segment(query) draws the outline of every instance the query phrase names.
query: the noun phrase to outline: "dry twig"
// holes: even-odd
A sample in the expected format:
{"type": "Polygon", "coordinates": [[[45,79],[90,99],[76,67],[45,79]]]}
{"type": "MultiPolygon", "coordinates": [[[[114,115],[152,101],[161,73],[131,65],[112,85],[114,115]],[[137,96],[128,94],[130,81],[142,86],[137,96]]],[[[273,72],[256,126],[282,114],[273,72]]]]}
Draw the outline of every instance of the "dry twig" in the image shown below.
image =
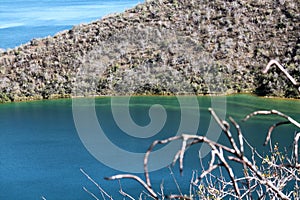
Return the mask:
{"type": "Polygon", "coordinates": [[[126,178],[129,179],[133,179],[140,183],[150,194],[150,195],[156,199],[158,199],[158,198],[157,194],[153,191],[153,189],[146,184],[141,178],[135,175],[129,174],[121,174],[113,176],[104,178],[107,180],[117,180],[126,178]]]}
{"type": "MultiPolygon", "coordinates": [[[[224,168],[227,172],[229,176],[231,184],[228,182],[215,177],[215,179],[220,182],[223,189],[230,185],[233,185],[234,193],[227,191],[223,191],[223,197],[227,195],[236,198],[241,198],[247,196],[251,197],[253,191],[258,187],[260,191],[265,190],[261,187],[264,185],[270,193],[269,195],[283,199],[290,199],[289,195],[283,194],[282,187],[286,186],[289,181],[293,179],[299,181],[294,177],[297,177],[297,173],[295,170],[281,169],[283,167],[276,164],[269,165],[276,170],[281,170],[282,173],[287,173],[286,177],[281,178],[275,177],[275,181],[266,177],[262,171],[257,167],[254,157],[251,162],[244,155],[244,137],[238,123],[231,118],[230,119],[236,130],[238,135],[239,147],[237,146],[230,130],[230,126],[228,122],[221,120],[213,110],[209,109],[212,115],[216,121],[228,138],[231,146],[226,146],[210,140],[204,136],[183,134],[183,135],[171,137],[164,140],[158,140],[154,141],[145,154],[144,163],[144,170],[146,182],[145,182],[140,178],[136,176],[128,174],[124,174],[113,176],[106,179],[110,180],[128,178],[136,179],[150,194],[154,199],[158,199],[157,193],[152,189],[148,169],[148,161],[150,153],[151,153],[157,144],[165,144],[177,140],[182,140],[181,148],[175,156],[172,163],[175,163],[178,159],[179,163],[180,173],[183,169],[183,160],[187,147],[199,143],[205,143],[209,145],[212,150],[211,153],[211,157],[208,168],[202,172],[200,176],[194,181],[193,185],[198,185],[203,178],[212,173],[215,169],[224,168]],[[236,178],[231,167],[227,161],[228,160],[234,161],[242,164],[246,172],[245,176],[241,179],[236,178]],[[243,180],[246,180],[247,186],[239,183],[243,180]],[[231,155],[224,155],[224,151],[231,155]],[[250,174],[246,171],[250,170],[250,174]],[[241,189],[245,192],[241,193],[241,189]]],[[[299,123],[290,117],[276,110],[270,111],[257,111],[250,114],[245,117],[245,121],[256,115],[265,114],[276,114],[288,120],[288,121],[277,123],[271,127],[267,136],[266,141],[269,141],[270,136],[274,128],[280,125],[288,123],[293,124],[298,127],[300,127],[299,123]]],[[[298,159],[298,142],[300,137],[300,133],[297,133],[294,140],[294,149],[295,165],[292,167],[299,168],[298,159]]],[[[173,195],[168,197],[177,198],[189,199],[181,194],[179,195],[173,195]]],[[[217,192],[210,187],[207,189],[209,193],[213,194],[217,192]]],[[[262,192],[258,192],[258,193],[262,199],[267,193],[262,192]]],[[[206,179],[207,182],[213,182],[210,180],[206,179]]]]}
{"type": "Polygon", "coordinates": [[[297,89],[299,93],[300,91],[300,85],[287,71],[279,62],[275,60],[271,60],[263,71],[263,73],[267,73],[272,65],[276,65],[287,77],[297,89]]]}
{"type": "Polygon", "coordinates": [[[269,115],[274,114],[284,118],[288,120],[287,121],[283,121],[275,124],[270,127],[264,145],[265,145],[269,142],[273,129],[281,125],[288,124],[292,124],[299,128],[300,128],[300,123],[295,120],[289,116],[282,113],[276,110],[271,110],[269,111],[256,111],[252,113],[251,113],[244,118],[243,121],[246,121],[252,117],[258,115],[269,115]]]}
{"type": "MultiPolygon", "coordinates": [[[[106,196],[111,200],[113,200],[111,196],[107,194],[109,193],[105,192],[103,188],[94,180],[82,169],[79,170],[94,184],[99,190],[100,190],[101,194],[106,196]]],[[[87,192],[91,194],[88,190],[87,192]]],[[[82,189],[86,190],[85,188],[82,189]]]]}

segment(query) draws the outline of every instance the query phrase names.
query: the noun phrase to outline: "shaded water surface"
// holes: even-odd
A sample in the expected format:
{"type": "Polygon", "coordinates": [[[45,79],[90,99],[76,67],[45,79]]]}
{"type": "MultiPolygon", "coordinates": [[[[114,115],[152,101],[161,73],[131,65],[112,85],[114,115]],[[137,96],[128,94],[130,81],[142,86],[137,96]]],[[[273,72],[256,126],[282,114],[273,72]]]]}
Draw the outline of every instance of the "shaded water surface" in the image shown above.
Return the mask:
{"type": "MultiPolygon", "coordinates": [[[[85,178],[79,169],[82,168],[87,172],[109,193],[116,199],[120,199],[118,181],[107,182],[103,178],[120,172],[102,164],[89,153],[79,138],[74,124],[72,112],[72,99],[60,100],[41,101],[22,103],[13,103],[0,105],[0,199],[40,199],[42,195],[49,199],[94,199],[82,190],[83,185],[98,195],[97,188],[85,178]]],[[[152,104],[160,104],[166,109],[167,119],[165,125],[161,131],[151,138],[141,138],[129,136],[122,131],[115,122],[111,110],[111,98],[97,98],[95,106],[99,121],[108,138],[116,145],[122,149],[132,152],[145,152],[154,139],[162,139],[174,135],[180,122],[181,110],[176,97],[131,97],[129,108],[132,120],[141,127],[147,125],[150,121],[148,110],[152,104]]],[[[226,114],[232,116],[240,123],[247,139],[261,151],[266,151],[268,148],[262,147],[268,127],[280,118],[273,116],[256,117],[246,122],[241,122],[242,118],[247,114],[258,109],[276,109],[290,115],[300,121],[300,101],[296,100],[266,99],[247,95],[226,96],[226,114]]],[[[199,145],[189,151],[185,160],[185,170],[182,178],[178,174],[178,168],[173,168],[175,176],[184,192],[188,192],[191,175],[191,169],[200,169],[198,155],[199,145]]],[[[164,181],[165,193],[179,193],[167,167],[151,173],[154,187],[158,188],[160,183],[164,181]]],[[[199,128],[196,132],[201,135],[206,133],[211,118],[206,108],[211,107],[212,97],[198,97],[198,106],[200,114],[199,128]]],[[[280,147],[291,147],[295,128],[288,125],[277,128],[272,138],[273,143],[278,142],[280,147]]],[[[142,189],[136,182],[129,180],[123,180],[122,185],[124,190],[136,197],[142,189]]],[[[219,142],[228,144],[227,139],[221,135],[219,142]]],[[[131,163],[120,163],[120,165],[131,165],[131,163]]],[[[222,97],[213,97],[217,99],[222,97]]]]}

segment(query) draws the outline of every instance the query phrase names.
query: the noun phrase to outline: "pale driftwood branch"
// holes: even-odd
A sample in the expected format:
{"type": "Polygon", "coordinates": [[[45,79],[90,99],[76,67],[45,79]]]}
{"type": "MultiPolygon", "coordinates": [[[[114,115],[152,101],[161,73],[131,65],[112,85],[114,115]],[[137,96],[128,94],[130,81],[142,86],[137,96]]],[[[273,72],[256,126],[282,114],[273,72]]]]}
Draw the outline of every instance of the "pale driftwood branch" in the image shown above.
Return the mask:
{"type": "Polygon", "coordinates": [[[237,184],[235,180],[232,168],[229,166],[224,157],[223,153],[223,149],[231,153],[235,153],[236,151],[235,150],[225,146],[221,145],[210,140],[205,137],[196,135],[192,135],[182,134],[184,135],[172,137],[168,139],[154,142],[147,151],[144,162],[145,172],[146,179],[149,178],[148,169],[147,170],[148,162],[148,158],[150,154],[150,153],[157,144],[165,144],[165,143],[180,139],[182,140],[182,147],[180,151],[179,161],[180,165],[180,171],[184,170],[183,169],[183,161],[184,153],[186,150],[186,145],[188,140],[194,140],[192,144],[196,144],[196,139],[197,140],[199,144],[200,142],[207,143],[212,149],[212,153],[213,151],[215,155],[217,155],[220,160],[227,171],[231,179],[234,186],[234,188],[238,196],[240,196],[240,192],[238,188],[237,184]],[[219,149],[216,148],[218,147],[219,149]]]}
{"type": "Polygon", "coordinates": [[[174,175],[172,168],[169,166],[168,168],[170,172],[170,174],[172,177],[176,186],[178,191],[180,194],[180,196],[183,196],[182,192],[178,183],[174,175]]]}
{"type": "Polygon", "coordinates": [[[287,71],[279,62],[275,60],[271,60],[263,71],[263,73],[267,73],[269,70],[271,66],[275,64],[286,76],[298,90],[299,93],[300,91],[300,84],[298,83],[297,82],[287,71]]]}
{"type": "Polygon", "coordinates": [[[270,140],[273,129],[277,127],[278,126],[285,124],[292,124],[299,128],[300,128],[300,123],[295,120],[289,116],[276,110],[272,110],[268,111],[256,111],[251,113],[244,118],[243,121],[246,121],[252,117],[258,115],[269,115],[274,114],[279,116],[288,120],[289,121],[285,121],[277,123],[273,125],[269,128],[268,134],[265,141],[264,145],[266,145],[269,141],[270,140]]]}
{"type": "Polygon", "coordinates": [[[157,140],[153,142],[146,152],[144,159],[144,172],[147,186],[151,188],[151,184],[149,175],[148,166],[148,162],[149,156],[152,151],[157,144],[165,144],[178,139],[182,137],[183,136],[176,136],[163,140],[157,140]]]}
{"type": "Polygon", "coordinates": [[[279,126],[287,124],[291,124],[291,122],[289,121],[281,121],[283,122],[279,122],[274,124],[269,128],[267,136],[265,141],[263,145],[266,146],[270,140],[271,139],[271,135],[274,129],[279,126]]]}
{"type": "MultiPolygon", "coordinates": [[[[83,186],[83,190],[93,197],[94,199],[99,200],[97,196],[86,188],[84,187],[83,186]]],[[[103,199],[105,199],[104,197],[103,199]]]]}
{"type": "MultiPolygon", "coordinates": [[[[254,157],[254,153],[258,154],[259,158],[263,160],[264,158],[259,155],[244,138],[240,127],[231,117],[230,120],[235,127],[238,134],[239,143],[239,147],[237,146],[233,137],[230,131],[230,126],[228,122],[220,119],[214,111],[210,109],[211,114],[227,136],[230,142],[231,147],[226,146],[210,140],[203,136],[182,134],[184,135],[171,137],[167,139],[154,141],[145,154],[144,162],[145,182],[140,178],[134,175],[128,174],[123,174],[110,177],[105,179],[112,180],[126,178],[130,178],[135,180],[141,184],[149,193],[152,198],[158,199],[157,193],[152,189],[148,169],[148,161],[150,154],[158,144],[165,144],[177,140],[182,140],[182,144],[180,149],[174,157],[173,162],[179,161],[180,173],[183,169],[183,158],[188,147],[198,143],[205,143],[209,145],[212,150],[208,169],[204,170],[199,177],[192,184],[197,185],[205,176],[207,183],[211,183],[205,189],[208,193],[214,195],[215,187],[212,180],[212,176],[211,172],[217,168],[226,170],[229,176],[230,180],[223,181],[222,178],[214,177],[222,186],[219,187],[223,197],[229,195],[235,198],[242,198],[241,190],[244,198],[246,192],[251,199],[251,191],[258,187],[257,194],[261,197],[267,196],[267,192],[261,192],[267,190],[271,199],[276,198],[287,200],[291,198],[282,192],[282,188],[285,187],[290,180],[294,180],[298,181],[297,176],[298,171],[293,171],[299,166],[298,161],[298,144],[300,136],[300,132],[296,134],[294,142],[294,155],[296,164],[292,166],[291,170],[285,168],[281,165],[274,163],[269,164],[267,169],[257,167],[254,157]],[[248,170],[246,173],[244,178],[240,179],[236,178],[231,167],[227,161],[228,160],[238,162],[244,166],[244,170],[248,170]],[[265,170],[273,170],[273,169],[280,173],[287,173],[286,177],[277,177],[271,179],[264,175],[265,170]],[[252,162],[249,161],[247,157],[244,156],[244,140],[251,147],[252,153],[252,162]],[[234,190],[223,192],[223,189],[229,185],[233,187],[234,190]],[[238,182],[242,180],[246,180],[248,185],[238,182]],[[231,155],[224,154],[224,150],[231,155]],[[262,189],[264,185],[267,189],[262,189]]],[[[275,127],[288,123],[300,127],[299,123],[290,117],[276,110],[272,110],[270,111],[256,111],[246,116],[244,120],[247,120],[253,116],[263,114],[263,115],[274,114],[289,120],[272,125],[265,140],[269,140],[271,133],[275,127]]],[[[169,196],[169,198],[173,198],[190,199],[182,194],[169,196]]]]}
{"type": "Polygon", "coordinates": [[[277,115],[286,119],[291,123],[295,125],[296,127],[300,128],[300,123],[295,120],[289,116],[282,113],[276,110],[268,110],[266,111],[256,111],[251,113],[244,118],[243,121],[246,121],[252,117],[256,115],[268,115],[273,114],[277,115]]]}
{"type": "MultiPolygon", "coordinates": [[[[234,153],[234,150],[228,147],[217,143],[202,136],[194,135],[188,135],[184,134],[182,135],[176,136],[163,140],[157,140],[153,142],[146,152],[144,159],[144,172],[147,186],[151,188],[151,183],[149,175],[148,166],[148,162],[151,151],[152,152],[156,145],[160,144],[164,144],[177,140],[182,140],[185,144],[188,140],[192,140],[193,141],[189,144],[191,145],[196,144],[202,142],[206,143],[210,145],[210,144],[215,146],[220,147],[226,151],[231,152],[229,153],[234,153]]],[[[183,154],[181,155],[184,156],[184,153],[186,149],[186,145],[182,145],[183,148],[181,148],[180,152],[176,154],[173,160],[175,163],[180,156],[177,155],[179,154],[183,154]]],[[[183,156],[181,160],[179,158],[181,170],[183,169],[183,156]]]]}
{"type": "Polygon", "coordinates": [[[242,157],[244,153],[244,151],[243,137],[241,129],[238,123],[231,117],[229,117],[229,120],[232,122],[236,129],[237,130],[240,147],[241,155],[242,157]]]}
{"type": "MultiPolygon", "coordinates": [[[[232,160],[236,161],[245,165],[253,171],[259,178],[261,182],[263,182],[279,196],[283,199],[289,199],[286,195],[279,190],[272,182],[264,178],[259,170],[254,166],[252,164],[246,157],[242,156],[241,155],[240,151],[235,144],[234,140],[231,135],[229,130],[224,125],[217,115],[216,114],[212,109],[209,109],[212,115],[215,119],[224,132],[228,134],[227,135],[230,140],[232,146],[235,151],[234,155],[236,155],[234,157],[230,156],[229,159],[232,160]]],[[[274,110],[270,111],[258,111],[246,116],[245,120],[249,119],[252,116],[259,114],[276,114],[289,120],[289,121],[297,126],[299,123],[290,117],[278,111],[274,110]]],[[[235,181],[232,181],[235,187],[235,181]]],[[[232,175],[229,171],[230,176],[232,175]]]]}
{"type": "Polygon", "coordinates": [[[193,188],[194,184],[193,186],[194,180],[195,179],[193,178],[198,177],[194,175],[196,174],[194,170],[193,169],[192,174],[189,186],[189,192],[190,196],[193,196],[193,190],[194,186],[193,188]]]}
{"type": "Polygon", "coordinates": [[[263,175],[256,166],[251,163],[246,157],[244,157],[241,159],[237,157],[231,156],[229,156],[228,159],[231,160],[244,164],[253,172],[255,173],[258,180],[261,184],[268,186],[268,188],[275,192],[281,199],[285,200],[289,200],[290,198],[283,193],[280,188],[276,187],[271,180],[269,180],[263,176],[263,175]]]}
{"type": "Polygon", "coordinates": [[[132,200],[136,200],[134,198],[125,192],[121,189],[119,190],[121,191],[119,191],[122,196],[127,197],[132,200]]]}
{"type": "Polygon", "coordinates": [[[298,132],[295,137],[294,142],[294,150],[295,162],[295,166],[298,168],[300,168],[300,164],[297,162],[299,161],[298,158],[298,149],[300,134],[300,132],[298,132]]]}
{"type": "MultiPolygon", "coordinates": [[[[259,185],[257,184],[254,185],[250,187],[249,188],[241,197],[241,199],[244,199],[245,196],[249,194],[250,196],[251,194],[251,192],[259,185]]],[[[251,195],[250,199],[253,199],[251,195]]]]}
{"type": "Polygon", "coordinates": [[[201,180],[207,175],[213,171],[213,170],[217,169],[220,165],[216,164],[217,165],[213,165],[209,167],[210,168],[206,170],[198,177],[200,178],[197,178],[194,182],[194,183],[196,186],[199,182],[201,180]]]}
{"type": "Polygon", "coordinates": [[[119,191],[122,196],[127,197],[132,200],[135,200],[132,196],[127,193],[123,191],[122,186],[120,181],[119,179],[120,190],[119,191]]]}
{"type": "Polygon", "coordinates": [[[240,192],[237,182],[236,182],[234,174],[232,169],[229,165],[224,157],[223,151],[222,148],[219,148],[219,152],[217,152],[217,154],[220,160],[224,166],[228,173],[233,184],[235,191],[238,196],[239,198],[240,196],[240,192]]]}
{"type": "Polygon", "coordinates": [[[164,181],[163,179],[160,185],[160,193],[161,191],[160,195],[164,197],[165,196],[164,193],[164,181]]]}
{"type": "Polygon", "coordinates": [[[153,191],[153,189],[146,184],[141,178],[135,175],[129,174],[121,174],[113,176],[104,178],[107,180],[117,180],[126,178],[127,179],[133,179],[140,183],[150,194],[152,196],[156,199],[158,199],[158,198],[157,194],[153,191]]]}
{"type": "Polygon", "coordinates": [[[214,148],[211,152],[211,159],[209,164],[209,168],[213,168],[213,166],[215,162],[215,155],[217,154],[217,150],[215,149],[214,148]]]}
{"type": "Polygon", "coordinates": [[[220,119],[212,108],[209,108],[209,110],[212,115],[218,124],[226,134],[234,150],[238,155],[239,156],[241,156],[241,153],[236,144],[229,129],[229,123],[223,120],[223,121],[220,119]]]}
{"type": "Polygon", "coordinates": [[[169,199],[173,199],[188,200],[194,200],[191,198],[186,196],[178,195],[167,195],[166,198],[169,199]]]}
{"type": "Polygon", "coordinates": [[[183,161],[184,155],[187,145],[187,140],[184,139],[182,142],[182,146],[180,151],[179,152],[179,156],[180,170],[180,174],[182,174],[183,170],[183,161]]]}
{"type": "Polygon", "coordinates": [[[104,189],[94,180],[82,169],[79,170],[94,184],[100,191],[102,195],[103,194],[109,198],[111,200],[113,200],[111,196],[106,193],[104,189]]]}

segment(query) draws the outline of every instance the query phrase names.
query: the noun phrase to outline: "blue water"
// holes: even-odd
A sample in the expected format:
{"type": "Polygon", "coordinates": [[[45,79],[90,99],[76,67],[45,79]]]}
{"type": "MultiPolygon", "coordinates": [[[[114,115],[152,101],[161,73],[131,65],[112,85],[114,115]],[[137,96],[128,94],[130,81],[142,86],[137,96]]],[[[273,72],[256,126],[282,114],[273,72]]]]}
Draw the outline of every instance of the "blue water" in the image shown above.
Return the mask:
{"type": "MultiPolygon", "coordinates": [[[[72,112],[72,100],[57,100],[4,104],[0,105],[0,199],[40,199],[42,195],[48,199],[62,200],[69,199],[87,200],[93,198],[82,189],[83,185],[102,199],[98,189],[78,170],[82,168],[91,176],[110,194],[116,199],[121,199],[118,181],[107,181],[102,178],[121,172],[101,163],[90,154],[81,141],[75,127],[72,112]]],[[[96,98],[96,109],[98,118],[109,139],[116,145],[125,150],[135,152],[144,152],[154,139],[163,138],[174,135],[179,126],[181,111],[175,97],[136,97],[131,99],[130,112],[133,120],[140,125],[146,125],[149,121],[148,108],[154,104],[160,104],[165,107],[168,115],[166,125],[159,134],[148,139],[141,139],[125,136],[116,124],[112,116],[110,98],[96,98]]],[[[227,107],[227,115],[233,116],[241,125],[247,139],[261,151],[268,150],[261,146],[269,126],[280,118],[267,116],[255,118],[245,123],[240,121],[245,115],[257,109],[277,109],[299,120],[300,112],[300,101],[267,99],[244,95],[226,97],[227,107]]],[[[182,191],[187,194],[189,188],[189,182],[191,178],[191,169],[199,169],[198,150],[199,146],[189,149],[185,162],[185,168],[183,176],[179,176],[177,166],[173,169],[182,191]]],[[[154,189],[159,190],[159,184],[164,181],[165,194],[179,193],[168,169],[164,168],[150,173],[154,189]]],[[[293,135],[296,129],[291,126],[283,126],[274,132],[273,142],[279,142],[280,148],[287,147],[289,151],[293,140],[293,135]]],[[[211,97],[198,97],[200,118],[198,134],[206,133],[210,117],[207,108],[211,106],[211,97]]],[[[143,189],[140,185],[131,180],[123,180],[122,184],[123,190],[137,198],[143,189]]],[[[225,136],[221,136],[218,141],[228,145],[228,141],[225,136]]],[[[137,163],[126,162],[119,165],[133,166],[137,163]]],[[[107,156],[112,152],[107,151],[107,156]]],[[[115,159],[113,154],[110,159],[115,159]]],[[[136,174],[142,177],[142,174],[136,174]]]]}
{"type": "MultiPolygon", "coordinates": [[[[101,163],[90,154],[81,141],[74,124],[71,99],[33,102],[2,104],[0,110],[0,199],[16,200],[20,199],[39,199],[43,196],[49,200],[53,199],[58,200],[75,199],[82,200],[94,199],[82,189],[83,185],[102,199],[100,194],[96,187],[79,171],[81,167],[92,177],[110,194],[116,199],[122,198],[119,192],[119,183],[115,181],[110,182],[103,179],[104,177],[116,174],[121,172],[101,163]]],[[[12,48],[28,42],[34,38],[53,35],[59,31],[71,28],[75,24],[86,23],[113,12],[120,12],[137,4],[139,0],[116,1],[90,0],[84,1],[78,0],[0,0],[0,48],[12,48]]],[[[163,104],[167,109],[168,118],[166,126],[158,136],[147,139],[141,139],[125,136],[123,132],[118,129],[112,117],[109,98],[97,98],[96,103],[97,114],[108,137],[113,143],[121,148],[131,152],[144,152],[154,139],[165,138],[174,134],[177,130],[181,112],[177,101],[172,97],[138,97],[131,101],[132,105],[130,111],[132,119],[138,124],[142,126],[149,124],[148,108],[154,103],[163,104]]],[[[274,124],[274,117],[257,117],[246,123],[240,121],[247,114],[257,109],[277,109],[299,120],[300,112],[300,102],[296,100],[284,100],[268,99],[240,95],[227,97],[227,115],[231,115],[240,123],[243,130],[247,133],[246,138],[261,151],[268,150],[262,146],[264,138],[270,124],[274,124]]],[[[185,160],[185,169],[182,178],[178,172],[178,167],[173,169],[177,180],[180,184],[181,189],[184,193],[188,192],[192,169],[199,169],[198,153],[199,145],[189,150],[188,155],[185,160]]],[[[178,193],[177,189],[170,172],[167,168],[150,173],[154,189],[159,190],[159,185],[163,180],[165,194],[178,193]]],[[[279,128],[274,132],[273,143],[279,142],[280,148],[286,147],[290,150],[295,130],[293,126],[284,126],[279,128]]],[[[198,97],[201,116],[197,133],[207,133],[210,116],[206,108],[211,106],[211,97],[198,97]]],[[[122,180],[122,189],[137,198],[143,189],[140,185],[131,180],[122,180]]],[[[218,140],[223,143],[228,144],[226,137],[222,136],[218,140]]],[[[125,165],[132,166],[137,163],[125,163],[125,165]]],[[[136,174],[142,177],[142,174],[136,174]]]]}
{"type": "Polygon", "coordinates": [[[144,2],[141,0],[85,0],[87,1],[79,0],[0,0],[0,48],[4,49],[13,48],[22,44],[29,42],[31,39],[51,36],[60,31],[72,28],[72,26],[81,23],[87,23],[94,20],[99,19],[104,16],[111,13],[120,12],[132,7],[140,2],[144,2]]]}

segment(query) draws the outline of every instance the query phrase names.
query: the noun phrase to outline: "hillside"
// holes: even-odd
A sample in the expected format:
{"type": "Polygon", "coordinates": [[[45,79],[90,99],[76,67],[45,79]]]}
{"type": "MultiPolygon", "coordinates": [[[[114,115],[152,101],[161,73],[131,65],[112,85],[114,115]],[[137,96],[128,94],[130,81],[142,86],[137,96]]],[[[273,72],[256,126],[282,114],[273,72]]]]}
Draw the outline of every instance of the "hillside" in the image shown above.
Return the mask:
{"type": "Polygon", "coordinates": [[[53,37],[32,40],[27,44],[5,52],[0,52],[0,101],[18,101],[34,99],[42,99],[89,95],[111,95],[156,94],[162,95],[173,94],[212,94],[244,92],[252,92],[262,95],[297,97],[297,93],[292,88],[284,76],[275,67],[269,75],[262,75],[261,71],[266,65],[270,59],[275,59],[284,65],[295,79],[300,81],[300,4],[298,0],[264,0],[260,1],[252,0],[214,0],[210,1],[202,0],[152,0],[128,10],[123,13],[113,14],[88,24],[82,24],[57,34],[53,37]]]}

